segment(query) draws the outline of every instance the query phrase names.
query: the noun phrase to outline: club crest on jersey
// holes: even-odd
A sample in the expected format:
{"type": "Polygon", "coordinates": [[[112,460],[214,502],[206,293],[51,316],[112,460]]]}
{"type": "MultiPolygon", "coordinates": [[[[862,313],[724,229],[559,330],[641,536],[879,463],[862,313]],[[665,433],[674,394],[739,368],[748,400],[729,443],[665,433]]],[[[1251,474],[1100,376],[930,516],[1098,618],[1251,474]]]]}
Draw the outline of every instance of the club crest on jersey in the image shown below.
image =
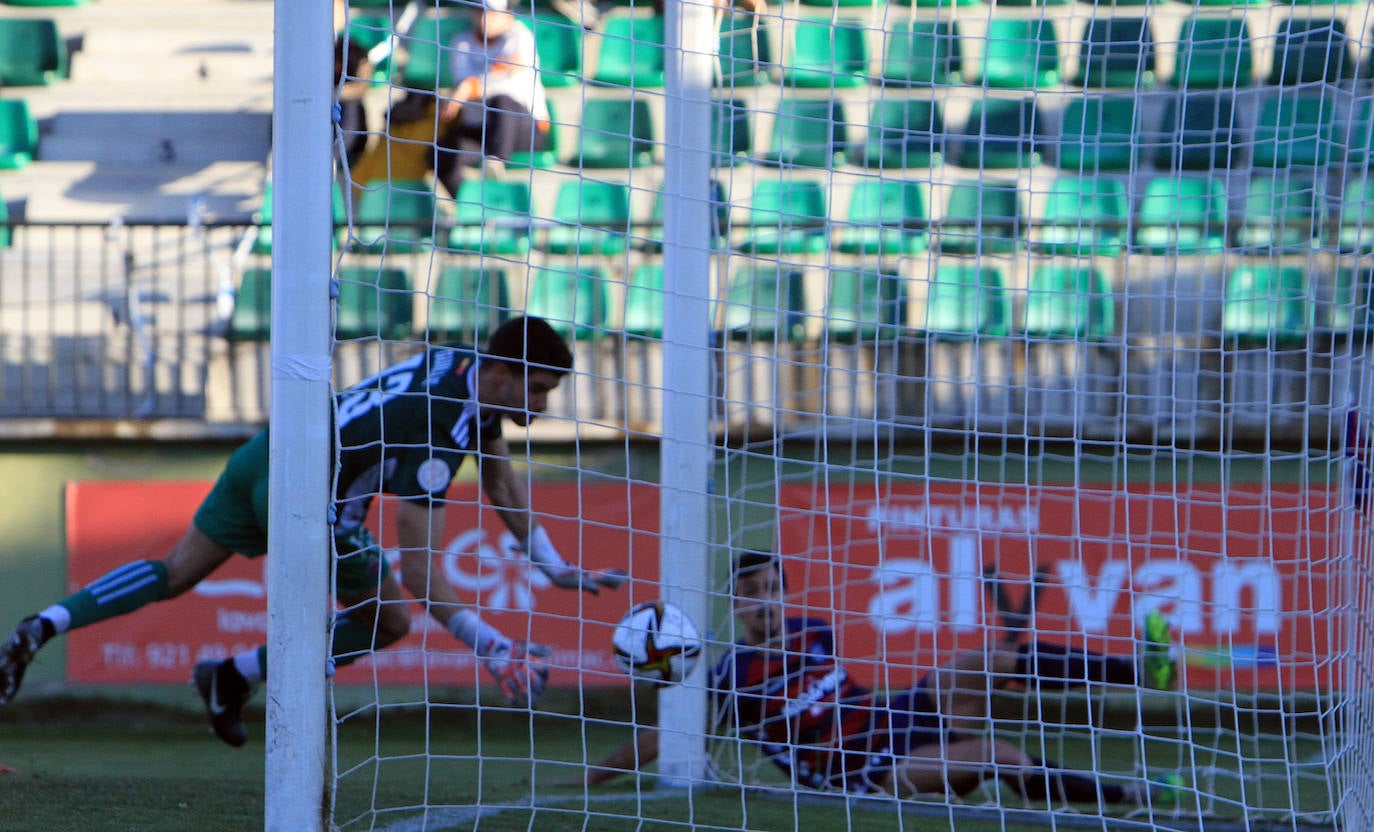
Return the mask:
{"type": "Polygon", "coordinates": [[[418,467],[416,475],[420,488],[427,492],[439,491],[445,488],[452,479],[453,473],[448,463],[441,459],[433,458],[424,462],[418,467]]]}

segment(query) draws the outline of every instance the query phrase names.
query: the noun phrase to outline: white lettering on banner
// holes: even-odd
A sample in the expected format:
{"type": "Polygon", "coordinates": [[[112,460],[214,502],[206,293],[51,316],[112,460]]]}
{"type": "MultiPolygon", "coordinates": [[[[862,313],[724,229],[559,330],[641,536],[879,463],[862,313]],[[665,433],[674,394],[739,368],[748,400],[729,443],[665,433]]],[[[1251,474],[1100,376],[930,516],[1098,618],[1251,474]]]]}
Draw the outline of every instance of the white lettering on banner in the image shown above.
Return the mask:
{"type": "Polygon", "coordinates": [[[496,547],[487,542],[485,530],[479,528],[466,530],[454,538],[446,548],[443,557],[443,566],[446,577],[456,588],[477,594],[482,598],[484,608],[495,610],[532,611],[535,607],[534,592],[552,586],[547,577],[530,565],[527,559],[516,548],[516,541],[509,532],[502,532],[496,547]]]}
{"type": "Polygon", "coordinates": [[[952,582],[950,615],[945,623],[957,630],[975,629],[982,623],[980,551],[978,538],[972,535],[957,535],[949,538],[949,552],[952,582]]]}
{"type": "Polygon", "coordinates": [[[216,622],[219,632],[230,633],[255,632],[266,633],[268,624],[266,611],[245,611],[222,608],[216,610],[216,622]]]}
{"type": "Polygon", "coordinates": [[[1016,505],[984,505],[942,504],[893,500],[888,502],[869,504],[861,510],[871,532],[896,533],[905,530],[950,529],[969,531],[1000,532],[1034,532],[1039,530],[1039,514],[1035,507],[1028,504],[1016,505]]]}
{"type": "Polygon", "coordinates": [[[1230,560],[1216,564],[1211,571],[1210,599],[1205,601],[1202,576],[1198,568],[1190,562],[1153,560],[1142,563],[1131,576],[1130,563],[1114,558],[1105,562],[1095,583],[1090,579],[1082,562],[1058,561],[1055,570],[1067,596],[1070,616],[1084,633],[1105,633],[1121,599],[1128,576],[1133,578],[1134,597],[1132,613],[1139,621],[1152,610],[1169,607],[1173,625],[1185,634],[1207,631],[1204,606],[1211,610],[1210,634],[1219,637],[1236,634],[1246,616],[1253,618],[1252,630],[1257,634],[1278,633],[1282,604],[1281,576],[1273,564],[1260,559],[1230,560]],[[1250,591],[1249,605],[1245,603],[1244,593],[1250,591]]]}
{"type": "Polygon", "coordinates": [[[898,558],[885,560],[877,569],[878,590],[869,601],[868,610],[871,625],[882,635],[891,636],[912,631],[933,632],[940,627],[940,604],[938,580],[931,562],[917,559],[898,558]]]}

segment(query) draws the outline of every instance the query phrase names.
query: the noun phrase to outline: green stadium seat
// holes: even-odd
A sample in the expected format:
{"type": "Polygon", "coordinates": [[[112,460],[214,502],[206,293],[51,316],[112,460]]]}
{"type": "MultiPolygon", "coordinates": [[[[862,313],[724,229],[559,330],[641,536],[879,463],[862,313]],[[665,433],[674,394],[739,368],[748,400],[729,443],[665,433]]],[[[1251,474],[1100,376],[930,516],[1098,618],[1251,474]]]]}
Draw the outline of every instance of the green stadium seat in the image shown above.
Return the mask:
{"type": "Polygon", "coordinates": [[[459,266],[446,266],[441,270],[437,283],[429,297],[428,326],[430,340],[474,345],[485,344],[491,332],[510,312],[510,301],[506,272],[500,269],[459,266]]]}
{"type": "Polygon", "coordinates": [[[1355,78],[1355,67],[1349,49],[1349,42],[1344,25],[1340,20],[1289,18],[1281,24],[1276,35],[1275,53],[1268,81],[1269,85],[1293,85],[1316,83],[1336,84],[1355,78]]]}
{"type": "Polygon", "coordinates": [[[55,21],[47,18],[0,18],[0,86],[43,86],[67,77],[68,71],[67,47],[60,35],[55,21]]]}
{"type": "Polygon", "coordinates": [[[1222,315],[1222,332],[1225,337],[1247,343],[1262,343],[1291,346],[1305,342],[1310,328],[1311,318],[1305,274],[1303,268],[1263,265],[1245,265],[1234,268],[1227,277],[1222,315]]]}
{"type": "Polygon", "coordinates": [[[1030,167],[1040,163],[1040,126],[1034,99],[1013,99],[987,98],[975,101],[956,147],[953,162],[962,167],[972,169],[1004,169],[1030,167]]]}
{"type": "Polygon", "coordinates": [[[937,265],[928,287],[921,333],[938,338],[970,338],[976,336],[1006,336],[1011,332],[1012,304],[1006,289],[1006,280],[1000,269],[989,266],[942,262],[937,265]]]}
{"type": "Polygon", "coordinates": [[[5,5],[24,7],[78,7],[86,4],[90,0],[5,0],[5,5]]]}
{"type": "Polygon", "coordinates": [[[627,335],[649,339],[662,339],[664,327],[664,268],[662,262],[640,264],[632,274],[625,292],[625,305],[622,321],[622,329],[627,335]]]}
{"type": "Polygon", "coordinates": [[[1350,167],[1364,169],[1374,166],[1374,97],[1360,97],[1357,101],[1350,117],[1343,128],[1338,134],[1338,145],[1345,151],[1344,163],[1350,167]]]}
{"type": "Polygon", "coordinates": [[[794,166],[827,168],[843,164],[846,158],[847,144],[843,105],[837,100],[814,100],[785,97],[780,102],[774,118],[769,149],[760,156],[761,161],[790,167],[794,166]]]}
{"type": "MultiPolygon", "coordinates": [[[[374,48],[387,41],[393,34],[393,24],[390,14],[363,14],[349,16],[347,34],[350,42],[370,52],[374,48]]],[[[392,58],[389,56],[379,61],[374,66],[371,81],[385,81],[389,76],[392,58]]]]}
{"type": "Polygon", "coordinates": [[[1051,263],[1036,267],[1028,282],[1022,331],[1031,336],[1053,338],[1104,340],[1115,334],[1116,324],[1115,306],[1111,284],[1099,269],[1080,265],[1064,265],[1051,263]]]}
{"type": "Polygon", "coordinates": [[[855,87],[866,84],[868,58],[865,28],[863,22],[852,20],[833,20],[827,18],[803,18],[792,23],[787,34],[791,48],[782,70],[783,83],[790,86],[821,89],[855,87]]]}
{"type": "Polygon", "coordinates": [[[351,241],[352,249],[378,253],[395,253],[416,252],[432,246],[434,229],[437,219],[437,198],[432,185],[424,181],[376,181],[363,190],[356,203],[355,232],[357,238],[351,241]]]}
{"type": "MultiPolygon", "coordinates": [[[[721,182],[713,179],[710,183],[710,194],[712,214],[709,219],[712,224],[712,246],[719,248],[724,247],[725,235],[729,226],[729,216],[730,206],[721,182]]],[[[637,247],[645,251],[657,253],[663,251],[663,243],[666,203],[664,191],[660,190],[656,195],[652,206],[649,227],[642,238],[637,241],[637,247]]]]}
{"type": "Polygon", "coordinates": [[[1155,148],[1155,166],[1166,169],[1207,171],[1232,167],[1240,164],[1240,150],[1243,145],[1237,127],[1233,96],[1228,94],[1203,93],[1181,95],[1171,98],[1166,106],[1162,128],[1162,142],[1155,148]]]}
{"type": "Polygon", "coordinates": [[[1116,177],[1061,175],[1051,185],[1039,230],[1036,247],[1045,253],[1078,257],[1104,256],[1113,257],[1119,255],[1126,240],[1129,215],[1129,201],[1124,181],[1116,177]]]}
{"type": "Polygon", "coordinates": [[[522,181],[503,181],[481,178],[463,180],[455,200],[454,226],[448,237],[448,248],[457,251],[501,255],[523,255],[530,250],[531,196],[529,183],[522,181]]]}
{"type": "Polygon", "coordinates": [[[550,115],[550,120],[547,131],[543,132],[539,144],[514,151],[506,163],[507,169],[523,169],[527,168],[546,169],[554,167],[563,154],[560,129],[554,101],[550,100],[546,104],[550,115]]]}
{"type": "Polygon", "coordinates": [[[663,86],[665,78],[665,19],[662,15],[646,16],[617,14],[606,17],[594,80],[604,84],[641,88],[655,88],[663,86]]]}
{"type": "Polygon", "coordinates": [[[0,193],[0,248],[7,248],[11,246],[12,242],[12,233],[9,223],[10,217],[8,203],[0,193]]]}
{"type": "Polygon", "coordinates": [[[1029,19],[993,17],[988,24],[980,70],[979,81],[989,87],[1020,89],[1032,89],[1056,86],[1060,81],[1058,40],[1053,22],[1042,18],[1029,19]]]}
{"type": "Polygon", "coordinates": [[[1335,334],[1353,337],[1367,337],[1374,324],[1374,271],[1365,266],[1359,270],[1346,266],[1337,269],[1334,279],[1332,300],[1319,322],[1335,334]]]}
{"type": "MultiPolygon", "coordinates": [[[[269,179],[264,182],[262,199],[258,210],[254,212],[253,223],[259,227],[251,250],[255,254],[270,254],[272,250],[273,235],[272,231],[273,215],[273,181],[269,179]]],[[[332,187],[332,218],[336,229],[346,225],[347,221],[346,206],[342,186],[336,180],[332,187]]]]}
{"type": "Polygon", "coordinates": [[[828,246],[826,223],[826,194],[821,182],[813,181],[763,178],[756,184],[747,217],[744,236],[738,247],[743,252],[765,255],[786,254],[821,254],[828,246]]]}
{"type": "Polygon", "coordinates": [[[713,101],[712,118],[712,166],[728,166],[738,164],[748,160],[753,150],[753,137],[750,118],[750,110],[744,102],[739,100],[713,101]]]}
{"type": "Polygon", "coordinates": [[[1292,166],[1324,167],[1328,164],[1335,141],[1337,100],[1335,96],[1328,96],[1321,92],[1281,91],[1261,101],[1255,132],[1252,163],[1257,167],[1287,168],[1292,166]]]}
{"type": "Polygon", "coordinates": [[[376,337],[387,340],[398,340],[407,337],[412,329],[414,296],[408,276],[402,269],[359,266],[342,268],[338,275],[339,293],[336,303],[335,337],[341,340],[376,337]]]}
{"type": "Polygon", "coordinates": [[[748,14],[727,14],[722,17],[719,34],[719,74],[716,80],[717,86],[728,88],[756,86],[768,82],[769,67],[773,62],[766,18],[760,15],[748,14]]]}
{"type": "Polygon", "coordinates": [[[31,113],[26,101],[21,99],[0,100],[0,170],[15,170],[25,167],[37,158],[40,141],[37,123],[31,113]]]}
{"type": "Polygon", "coordinates": [[[1226,195],[1221,181],[1210,177],[1182,177],[1165,175],[1154,178],[1147,183],[1137,219],[1135,243],[1144,252],[1154,254],[1207,254],[1223,251],[1225,244],[1224,232],[1227,213],[1226,195]]]}
{"type": "Polygon", "coordinates": [[[1138,90],[1151,86],[1155,81],[1156,50],[1151,28],[1146,18],[1108,17],[1095,17],[1089,21],[1084,34],[1077,71],[1071,84],[1091,88],[1125,87],[1138,90]]]}
{"type": "Polygon", "coordinates": [[[906,300],[902,276],[871,270],[837,269],[829,272],[829,283],[825,313],[825,333],[830,339],[843,343],[874,344],[893,341],[898,337],[906,319],[906,300]]]}
{"type": "Polygon", "coordinates": [[[804,275],[801,270],[777,264],[743,266],[736,270],[728,285],[724,305],[725,334],[733,340],[778,341],[797,342],[803,335],[807,306],[804,299],[804,275]]]}
{"type": "Polygon", "coordinates": [[[1276,172],[1276,176],[1258,176],[1250,181],[1241,223],[1236,230],[1233,243],[1237,248],[1265,253],[1298,253],[1311,250],[1317,242],[1317,232],[1321,222],[1321,200],[1313,178],[1290,177],[1276,172]]]}
{"type": "Polygon", "coordinates": [[[839,236],[836,248],[842,253],[893,256],[916,254],[926,250],[928,241],[928,214],[923,190],[918,182],[887,179],[864,179],[855,185],[851,195],[846,222],[839,236]]]}
{"type": "Polygon", "coordinates": [[[944,151],[944,123],[938,103],[932,100],[912,99],[880,99],[874,103],[869,121],[862,162],[870,168],[906,168],[927,167],[937,164],[944,151]]]}
{"type": "Polygon", "coordinates": [[[1368,253],[1374,251],[1374,179],[1367,176],[1361,176],[1351,180],[1345,185],[1340,207],[1340,223],[1338,235],[1338,247],[1345,252],[1368,253]]]}
{"type": "Polygon", "coordinates": [[[540,11],[533,16],[529,23],[535,37],[541,80],[546,89],[576,86],[583,82],[583,57],[582,44],[584,33],[582,27],[558,12],[540,11]]]}
{"type": "Polygon", "coordinates": [[[459,34],[470,27],[470,20],[466,14],[439,14],[428,11],[417,18],[409,31],[399,41],[406,51],[406,60],[402,75],[403,83],[408,87],[424,90],[448,89],[461,80],[453,77],[449,56],[449,46],[459,34]]]}
{"type": "Polygon", "coordinates": [[[1221,17],[1207,17],[1195,14],[1185,20],[1179,36],[1178,53],[1173,80],[1174,87],[1192,90],[1231,90],[1249,86],[1253,81],[1253,55],[1247,28],[1243,18],[1221,17]]]}
{"type": "Polygon", "coordinates": [[[1142,160],[1141,119],[1138,113],[1136,96],[1130,95],[1072,98],[1063,113],[1061,140],[1058,144],[1058,168],[1088,174],[1104,171],[1128,171],[1136,168],[1142,160]]]}
{"type": "MultiPolygon", "coordinates": [[[[1272,0],[1195,0],[1197,6],[1205,8],[1210,7],[1216,8],[1223,7],[1234,7],[1270,5],[1272,0]]],[[[1317,0],[1286,0],[1286,2],[1298,3],[1299,2],[1317,2],[1317,0]]],[[[1346,0],[1335,0],[1338,2],[1343,2],[1346,0]]],[[[1327,0],[1319,0],[1323,3],[1327,0]]]]}
{"type": "Polygon", "coordinates": [[[605,334],[608,305],[608,289],[609,279],[604,269],[585,266],[562,268],[550,266],[534,268],[530,272],[525,309],[528,315],[544,318],[566,340],[588,340],[605,334]]]}
{"type": "Polygon", "coordinates": [[[962,66],[960,42],[949,21],[912,19],[885,33],[885,46],[880,81],[883,85],[909,86],[940,86],[957,82],[962,66]]]}
{"type": "Polygon", "coordinates": [[[553,217],[543,242],[542,249],[553,254],[618,254],[626,251],[630,227],[630,207],[629,188],[625,184],[599,181],[577,177],[564,182],[557,192],[553,217]]]}
{"type": "Polygon", "coordinates": [[[981,0],[896,0],[895,5],[902,6],[914,6],[918,8],[947,8],[977,5],[981,0]]]}
{"type": "Polygon", "coordinates": [[[939,231],[939,248],[942,253],[979,255],[1012,253],[1023,237],[1023,214],[1019,190],[1015,182],[966,180],[956,182],[951,189],[948,203],[939,231]]]}
{"type": "Polygon", "coordinates": [[[267,342],[270,335],[271,268],[249,268],[244,270],[234,297],[234,304],[229,323],[227,336],[232,340],[267,342]]]}
{"type": "Polygon", "coordinates": [[[574,167],[595,169],[640,167],[652,165],[655,140],[653,122],[648,100],[640,95],[630,99],[591,98],[584,102],[577,152],[568,163],[574,167]]]}

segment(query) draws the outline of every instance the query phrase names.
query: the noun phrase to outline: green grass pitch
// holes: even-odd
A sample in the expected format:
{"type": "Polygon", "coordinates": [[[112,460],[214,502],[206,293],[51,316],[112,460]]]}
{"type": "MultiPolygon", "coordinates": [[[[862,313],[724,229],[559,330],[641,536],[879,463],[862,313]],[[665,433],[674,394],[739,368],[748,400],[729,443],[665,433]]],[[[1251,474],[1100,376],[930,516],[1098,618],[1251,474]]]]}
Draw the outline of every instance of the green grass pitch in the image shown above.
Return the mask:
{"type": "MultiPolygon", "coordinates": [[[[585,756],[600,756],[629,738],[628,728],[607,721],[555,715],[528,717],[505,711],[451,707],[356,713],[340,727],[336,752],[340,771],[335,822],[342,831],[415,832],[546,830],[825,830],[952,830],[956,832],[1025,832],[1055,828],[1148,828],[1148,818],[1110,822],[1092,816],[1023,811],[1003,815],[972,809],[949,813],[929,803],[898,814],[890,803],[804,796],[801,800],[724,788],[688,796],[655,789],[654,777],[628,778],[589,790],[571,785],[585,756]]],[[[232,750],[211,737],[200,713],[181,708],[81,699],[22,701],[0,712],[0,762],[18,771],[0,778],[0,828],[10,832],[100,832],[107,830],[227,832],[262,829],[264,767],[261,712],[253,715],[250,746],[232,750]]],[[[1157,819],[1161,828],[1196,829],[1198,821],[1157,819]]]]}

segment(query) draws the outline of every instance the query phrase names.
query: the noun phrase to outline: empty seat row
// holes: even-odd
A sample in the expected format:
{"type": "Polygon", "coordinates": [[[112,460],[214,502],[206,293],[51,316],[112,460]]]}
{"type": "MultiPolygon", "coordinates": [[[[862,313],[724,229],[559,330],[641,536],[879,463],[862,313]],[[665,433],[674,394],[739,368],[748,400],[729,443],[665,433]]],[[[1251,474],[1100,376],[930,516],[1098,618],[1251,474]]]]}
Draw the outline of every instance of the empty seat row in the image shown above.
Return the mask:
{"type": "MultiPolygon", "coordinates": [[[[1156,44],[1147,18],[1111,17],[1092,19],[1085,31],[1076,70],[1071,77],[1063,72],[1062,50],[1055,22],[1045,19],[993,18],[978,36],[961,32],[959,21],[914,19],[883,32],[878,68],[872,66],[869,29],[863,21],[804,18],[785,21],[785,60],[775,64],[770,30],[778,21],[750,15],[726,16],[720,29],[718,85],[736,87],[775,82],[808,88],[966,83],[997,88],[1033,89],[1060,85],[1141,88],[1157,81],[1156,44]]],[[[665,76],[664,17],[614,14],[603,23],[595,68],[586,72],[583,27],[555,12],[541,12],[530,18],[546,86],[571,86],[587,80],[609,85],[649,88],[663,87],[665,76]]],[[[1243,19],[1195,14],[1184,21],[1170,84],[1183,89],[1231,89],[1255,83],[1253,43],[1243,19]]],[[[1355,45],[1340,21],[1300,18],[1285,20],[1277,32],[1268,83],[1278,85],[1347,81],[1356,77],[1355,45]]],[[[453,85],[444,48],[468,24],[466,16],[430,15],[420,17],[400,40],[407,60],[396,81],[424,89],[453,85]]],[[[351,20],[350,36],[369,49],[392,35],[389,15],[362,15],[351,20]]]]}
{"type": "MultiPolygon", "coordinates": [[[[1027,245],[1045,253],[1074,256],[1116,256],[1128,249],[1147,254],[1213,254],[1229,249],[1294,254],[1320,247],[1359,252],[1374,250],[1374,178],[1358,178],[1346,184],[1333,238],[1328,238],[1327,196],[1314,178],[1289,174],[1253,179],[1233,215],[1222,180],[1209,177],[1159,176],[1145,182],[1134,211],[1124,178],[1060,174],[1051,184],[1035,217],[1026,213],[1024,194],[1016,182],[991,179],[954,182],[938,221],[931,220],[924,183],[895,179],[864,179],[852,187],[844,214],[832,213],[828,188],[819,180],[760,179],[735,217],[720,185],[715,186],[714,245],[756,255],[819,255],[831,249],[844,254],[894,256],[919,254],[934,243],[941,252],[974,255],[1007,254],[1027,245]]],[[[572,178],[559,186],[551,215],[535,217],[528,183],[470,180],[459,190],[452,219],[440,218],[438,198],[426,182],[400,183],[366,192],[357,204],[350,249],[375,253],[406,253],[430,248],[520,258],[534,250],[555,255],[618,255],[630,249],[660,250],[663,231],[663,195],[657,193],[649,216],[635,216],[626,184],[572,178]]]]}
{"type": "MultiPolygon", "coordinates": [[[[809,301],[804,272],[781,265],[746,264],[731,275],[717,317],[721,334],[732,339],[798,341],[807,336],[807,321],[820,317],[825,336],[840,341],[871,343],[908,333],[936,337],[1005,337],[1017,333],[1039,338],[1108,339],[1119,332],[1115,290],[1100,268],[1046,262],[1033,270],[1024,290],[1012,290],[1002,268],[951,262],[938,264],[928,279],[920,318],[908,321],[908,278],[873,270],[837,268],[826,275],[824,304],[809,301]]],[[[1225,283],[1221,334],[1226,338],[1277,345],[1301,343],[1313,330],[1346,331],[1365,322],[1356,299],[1369,291],[1370,275],[1345,267],[1335,275],[1333,297],[1318,303],[1303,268],[1245,265],[1230,270],[1225,283]]],[[[536,268],[529,271],[521,312],[547,318],[565,337],[583,340],[618,332],[645,338],[663,337],[664,270],[661,263],[645,263],[632,272],[612,311],[612,279],[603,267],[536,268]]],[[[480,343],[500,320],[513,313],[509,276],[504,269],[451,266],[443,268],[426,303],[426,334],[431,340],[480,343]]],[[[340,339],[371,338],[399,339],[413,336],[415,296],[409,274],[398,268],[349,267],[340,271],[335,334],[340,339]]],[[[265,341],[270,331],[270,269],[249,269],[242,275],[229,328],[230,338],[265,341]]]]}

